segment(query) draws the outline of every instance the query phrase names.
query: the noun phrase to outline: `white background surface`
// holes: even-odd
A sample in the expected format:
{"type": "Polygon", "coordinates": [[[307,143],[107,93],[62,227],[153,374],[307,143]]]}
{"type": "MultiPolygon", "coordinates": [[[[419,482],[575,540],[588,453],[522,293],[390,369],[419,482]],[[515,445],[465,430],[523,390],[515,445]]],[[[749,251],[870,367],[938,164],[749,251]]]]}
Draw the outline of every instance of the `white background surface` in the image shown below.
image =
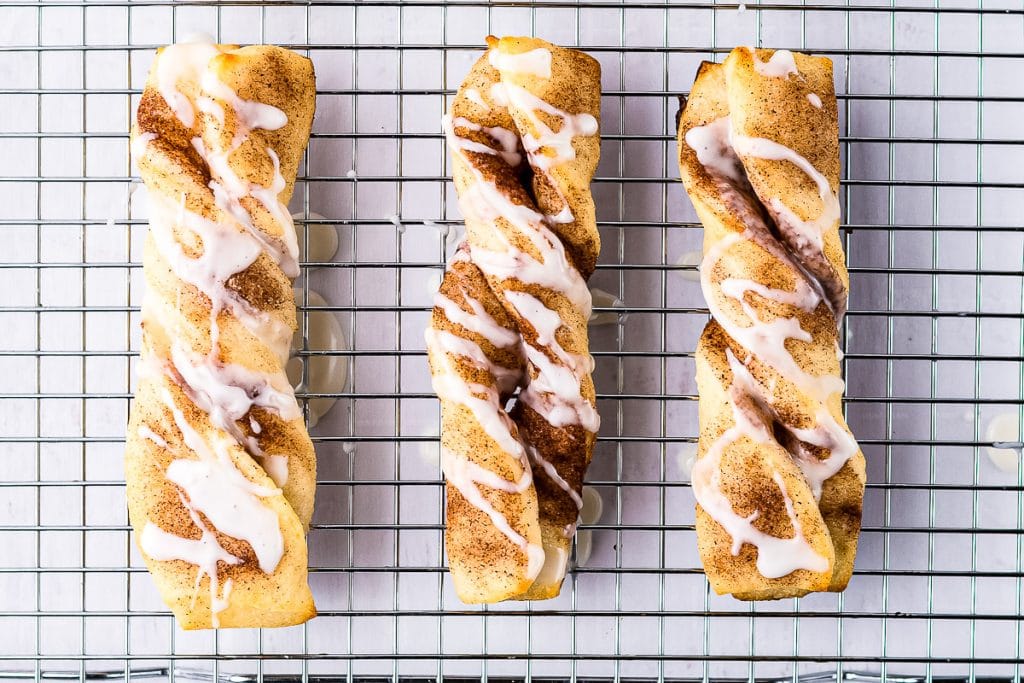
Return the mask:
{"type": "Polygon", "coordinates": [[[105,6],[0,7],[0,581],[0,670],[102,670],[173,665],[221,672],[581,676],[759,676],[842,669],[914,674],[1013,674],[1021,645],[1021,471],[1001,472],[984,455],[985,428],[993,415],[1021,412],[1022,284],[1021,199],[1024,17],[1020,3],[1004,3],[1011,13],[697,9],[544,9],[416,6],[308,7],[105,6]],[[302,628],[185,634],[164,609],[130,541],[123,496],[122,441],[137,342],[145,193],[132,194],[126,130],[156,46],[198,31],[229,41],[311,46],[319,93],[313,139],[292,207],[336,220],[340,246],[331,266],[307,270],[301,283],[326,297],[355,352],[339,401],[314,430],[322,479],[310,543],[311,582],[322,616],[302,628]],[[603,65],[602,159],[594,189],[605,249],[592,284],[619,296],[630,313],[620,323],[592,329],[603,428],[590,476],[605,502],[588,564],[547,604],[464,608],[441,570],[442,486],[435,461],[437,408],[429,388],[422,333],[444,250],[442,226],[459,222],[438,123],[448,94],[458,85],[488,34],[528,33],[589,50],[603,65]],[[692,533],[693,502],[683,466],[697,430],[691,353],[706,318],[698,285],[673,263],[700,245],[701,233],[678,179],[673,134],[677,95],[685,92],[707,50],[757,42],[833,55],[840,101],[852,298],[846,336],[849,419],[867,455],[869,484],[857,571],[846,593],[752,605],[708,595],[692,533]],[[213,660],[262,653],[264,663],[213,660]]]}

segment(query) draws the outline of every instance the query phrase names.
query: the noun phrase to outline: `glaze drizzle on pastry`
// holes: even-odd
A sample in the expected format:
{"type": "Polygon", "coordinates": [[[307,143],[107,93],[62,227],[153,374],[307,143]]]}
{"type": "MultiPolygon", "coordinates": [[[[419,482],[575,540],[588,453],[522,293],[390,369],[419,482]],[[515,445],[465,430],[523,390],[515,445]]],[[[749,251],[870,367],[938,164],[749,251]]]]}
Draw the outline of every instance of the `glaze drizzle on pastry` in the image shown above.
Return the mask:
{"type": "Polygon", "coordinates": [[[491,602],[512,597],[552,597],[560,586],[579,509],[582,472],[588,462],[600,420],[596,409],[586,328],[593,301],[587,283],[599,247],[588,184],[596,166],[599,94],[597,65],[587,56],[533,39],[489,39],[491,49],[477,62],[443,121],[468,238],[451,263],[435,301],[433,317],[426,335],[434,388],[442,403],[442,465],[449,482],[448,553],[457,592],[466,602],[491,602]],[[581,92],[565,95],[573,62],[585,70],[581,92]]]}
{"type": "Polygon", "coordinates": [[[842,590],[851,573],[863,488],[863,455],[838,410],[844,384],[838,373],[837,328],[846,310],[848,280],[837,244],[840,207],[834,182],[806,156],[808,151],[838,175],[834,98],[827,107],[811,89],[831,90],[831,69],[808,57],[781,50],[773,52],[736,48],[723,65],[704,63],[680,121],[680,164],[685,185],[705,226],[705,248],[699,276],[712,319],[698,345],[697,360],[701,407],[700,454],[692,469],[693,491],[698,504],[698,541],[713,588],[747,599],[801,595],[811,590],[842,590]],[[782,140],[802,145],[803,155],[782,140]]]}
{"type": "MultiPolygon", "coordinates": [[[[279,144],[299,140],[286,153],[292,176],[308,134],[312,111],[311,101],[295,122],[279,106],[243,98],[221,78],[236,76],[225,69],[291,67],[279,76],[281,82],[294,75],[296,87],[312,89],[312,69],[304,59],[275,47],[244,48],[191,42],[161,49],[139,108],[132,149],[149,189],[150,227],[145,263],[148,286],[142,308],[144,329],[139,392],[158,399],[138,398],[132,413],[163,414],[169,421],[151,419],[135,429],[141,444],[128,443],[129,497],[142,551],[150,561],[182,561],[195,566],[195,582],[187,611],[174,597],[168,600],[187,628],[221,625],[221,615],[232,606],[243,579],[246,611],[256,597],[250,576],[239,572],[249,563],[270,578],[284,563],[290,575],[306,553],[301,533],[311,509],[312,449],[295,396],[284,370],[295,322],[290,279],[298,274],[298,248],[294,224],[286,206],[287,195],[279,144]],[[208,624],[194,611],[202,581],[209,581],[208,624]],[[164,462],[163,484],[142,476],[158,462],[164,462]],[[159,491],[175,491],[189,523],[182,516],[159,491]],[[299,494],[303,509],[294,512],[283,501],[299,494]]],[[[312,613],[312,601],[303,577],[301,586],[295,586],[295,613],[282,606],[279,614],[244,617],[237,611],[230,625],[275,625],[306,620],[312,613]]],[[[174,579],[157,582],[172,597],[177,589],[174,579]]]]}

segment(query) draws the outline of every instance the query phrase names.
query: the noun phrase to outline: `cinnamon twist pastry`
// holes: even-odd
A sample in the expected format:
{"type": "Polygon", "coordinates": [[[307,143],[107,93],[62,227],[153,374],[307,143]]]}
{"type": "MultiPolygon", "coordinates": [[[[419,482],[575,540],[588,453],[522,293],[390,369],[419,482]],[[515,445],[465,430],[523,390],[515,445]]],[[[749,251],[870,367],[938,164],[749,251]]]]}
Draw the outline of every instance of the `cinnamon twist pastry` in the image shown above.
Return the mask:
{"type": "Polygon", "coordinates": [[[430,367],[442,410],[442,465],[447,478],[447,553],[456,591],[463,602],[492,602],[508,599],[546,599],[559,594],[580,509],[583,476],[590,461],[599,425],[586,327],[592,301],[586,282],[594,269],[600,246],[589,185],[599,158],[600,67],[590,56],[532,38],[488,38],[489,51],[476,62],[457,94],[444,123],[453,161],[453,177],[468,236],[443,279],[427,334],[430,367]],[[504,406],[519,388],[510,413],[504,406]]]}
{"type": "Polygon", "coordinates": [[[712,588],[742,599],[772,599],[845,588],[852,571],[859,532],[865,476],[864,458],[843,417],[837,326],[845,311],[849,281],[839,234],[839,160],[837,111],[830,60],[788,52],[735,48],[723,64],[703,63],[679,120],[679,150],[682,179],[705,229],[701,283],[712,317],[699,342],[696,359],[701,431],[698,458],[692,473],[699,551],[712,588]]]}
{"type": "Polygon", "coordinates": [[[140,550],[162,596],[184,628],[285,626],[300,623],[316,614],[307,581],[306,531],[312,516],[316,457],[284,368],[296,317],[291,279],[299,274],[297,240],[287,204],[310,132],[315,100],[314,73],[308,59],[279,47],[182,44],[159,49],[140,101],[131,145],[147,188],[151,218],[144,253],[145,294],[142,307],[143,333],[138,383],[127,433],[126,474],[129,510],[140,550]]]}

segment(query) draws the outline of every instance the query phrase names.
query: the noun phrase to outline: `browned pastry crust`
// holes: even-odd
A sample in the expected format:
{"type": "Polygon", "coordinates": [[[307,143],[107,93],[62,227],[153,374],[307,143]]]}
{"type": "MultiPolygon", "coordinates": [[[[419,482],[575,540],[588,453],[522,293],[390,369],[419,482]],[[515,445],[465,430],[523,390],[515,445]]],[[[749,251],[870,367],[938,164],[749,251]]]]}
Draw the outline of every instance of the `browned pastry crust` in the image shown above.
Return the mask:
{"type": "Polygon", "coordinates": [[[813,391],[791,371],[779,371],[786,359],[743,344],[724,330],[722,325],[745,333],[757,325],[796,319],[805,339],[785,338],[784,352],[812,384],[839,375],[837,324],[845,311],[849,282],[838,230],[838,217],[820,229],[820,248],[800,230],[801,223],[819,220],[828,210],[814,178],[790,159],[736,145],[733,139],[765,139],[793,150],[824,177],[833,196],[839,187],[838,124],[830,60],[793,53],[797,73],[773,75],[760,72],[776,53],[737,47],[723,64],[703,63],[679,120],[679,149],[682,180],[705,228],[702,283],[715,318],[705,329],[697,348],[697,380],[700,398],[699,460],[724,445],[716,470],[718,487],[738,517],[755,516],[753,529],[778,539],[796,539],[798,526],[810,549],[828,564],[820,571],[801,569],[769,578],[758,570],[758,548],[748,541],[735,548],[733,535],[699,503],[697,509],[698,544],[705,570],[715,591],[753,600],[800,596],[815,590],[843,591],[852,572],[860,524],[865,475],[863,457],[842,417],[841,391],[813,391]],[[687,141],[688,132],[730,116],[732,146],[739,162],[737,177],[716,167],[714,153],[707,166],[687,141]],[[843,438],[849,438],[849,458],[823,484],[818,498],[800,463],[827,460],[843,438]],[[722,290],[726,280],[762,285],[769,295],[747,289],[737,298],[722,290]],[[807,443],[807,433],[818,434],[830,424],[833,449],[807,443]],[[814,306],[798,306],[802,286],[817,292],[814,306]],[[760,428],[770,436],[762,442],[750,437],[760,428]],[[787,495],[794,511],[786,512],[787,495]]]}
{"type": "MultiPolygon", "coordinates": [[[[132,133],[138,164],[150,198],[151,226],[143,254],[147,290],[142,313],[143,336],[138,384],[128,426],[125,461],[129,511],[137,542],[148,524],[192,542],[203,538],[203,530],[190,515],[185,492],[167,478],[167,469],[175,460],[199,460],[195,439],[225,456],[249,484],[273,490],[278,486],[244,443],[255,442],[264,454],[287,454],[287,478],[277,493],[258,500],[276,515],[283,540],[283,555],[272,573],[261,570],[251,544],[219,531],[204,513],[195,513],[225,551],[241,560],[239,564],[215,563],[220,583],[231,582],[228,606],[217,614],[211,608],[210,577],[186,560],[154,560],[139,544],[154,581],[183,628],[290,626],[307,620],[316,614],[308,584],[305,534],[312,516],[316,466],[314,449],[301,416],[285,420],[277,411],[254,405],[226,431],[216,425],[172,360],[173,347],[210,360],[214,367],[239,367],[266,377],[283,373],[281,351],[241,322],[229,306],[214,314],[215,299],[175,272],[176,258],[154,239],[152,221],[164,220],[184,259],[200,259],[208,247],[201,236],[183,224],[183,210],[238,234],[246,228],[216,200],[210,181],[226,182],[198,151],[197,139],[209,153],[227,152],[227,166],[247,186],[272,187],[276,172],[269,150],[276,153],[284,186],[275,196],[284,207],[291,196],[297,169],[309,137],[315,101],[314,73],[309,59],[275,46],[217,46],[205,69],[243,100],[274,106],[287,114],[287,123],[274,130],[247,127],[231,103],[203,88],[196,73],[183,72],[176,84],[195,112],[194,124],[186,127],[161,93],[157,70],[168,49],[160,49],[143,93],[132,133]],[[221,108],[223,120],[195,105],[202,96],[221,108]],[[237,135],[248,135],[233,152],[229,151],[237,135]],[[140,430],[151,430],[156,439],[144,436],[140,430]]],[[[297,326],[291,278],[296,275],[295,264],[263,250],[250,265],[225,280],[225,299],[268,320],[268,326],[287,334],[297,326]]],[[[252,223],[252,232],[273,249],[286,250],[285,228],[264,203],[248,193],[238,201],[252,223]]]]}
{"type": "MultiPolygon", "coordinates": [[[[531,584],[522,571],[526,558],[523,550],[512,543],[492,522],[487,513],[465,499],[457,487],[449,482],[446,487],[447,498],[445,543],[453,581],[460,598],[467,603],[489,602],[494,595],[515,596],[526,592],[531,584]]],[[[523,463],[495,445],[468,408],[453,401],[442,400],[442,446],[456,453],[471,454],[473,462],[509,481],[518,481],[524,474],[523,463]]],[[[516,328],[479,269],[467,259],[454,262],[442,281],[440,293],[468,312],[474,312],[466,297],[477,302],[503,328],[512,332],[516,328]]],[[[541,543],[537,494],[532,486],[521,492],[513,493],[491,488],[485,495],[489,502],[506,517],[511,528],[518,530],[531,544],[541,543]]],[[[496,347],[485,337],[448,320],[443,309],[434,307],[431,328],[452,332],[476,342],[494,365],[521,374],[524,369],[523,359],[517,351],[496,347]]],[[[461,378],[490,388],[507,399],[494,375],[462,357],[451,354],[450,358],[461,378]]],[[[432,373],[438,360],[431,354],[432,373]]],[[[509,428],[518,435],[518,427],[513,423],[509,428]]]]}
{"type": "MultiPolygon", "coordinates": [[[[473,262],[479,253],[516,254],[541,263],[548,272],[557,272],[555,252],[544,252],[534,240],[536,223],[551,231],[553,241],[589,299],[584,283],[594,269],[600,247],[589,186],[599,158],[600,67],[588,55],[530,38],[487,38],[491,50],[474,63],[449,110],[454,182],[466,220],[467,243],[445,276],[440,292],[467,317],[475,312],[465,293],[517,341],[512,347],[498,348],[489,339],[451,319],[442,306],[435,306],[428,336],[448,332],[481,348],[486,362],[475,362],[436,343],[427,343],[434,382],[453,370],[459,381],[473,384],[478,397],[489,391],[501,397],[492,404],[496,418],[507,422],[512,438],[526,446],[532,465],[498,444],[471,409],[442,392],[442,450],[497,475],[508,483],[524,482],[518,491],[476,483],[472,486],[530,548],[543,548],[549,564],[533,577],[529,550],[511,540],[479,502],[467,501],[449,469],[446,545],[456,593],[464,602],[494,602],[506,599],[545,599],[558,595],[579,510],[577,501],[597,436],[579,423],[556,425],[520,397],[507,419],[503,404],[515,388],[538,380],[539,367],[522,354],[531,348],[555,365],[565,367],[565,358],[552,350],[552,341],[510,302],[509,293],[528,293],[561,320],[553,340],[569,358],[588,359],[587,311],[556,286],[545,286],[517,272],[496,274],[473,262]],[[523,147],[523,138],[545,139],[537,121],[557,134],[573,123],[562,117],[592,116],[593,131],[571,135],[570,150],[542,144],[533,158],[523,147]],[[516,55],[545,50],[550,54],[550,75],[493,66],[491,54],[516,55]],[[527,100],[547,102],[560,116],[494,91],[495,87],[521,88],[527,100]],[[483,186],[491,187],[502,199],[480,200],[483,186]],[[571,220],[550,220],[550,216],[570,211],[571,220]],[[540,461],[548,462],[561,481],[553,479],[540,461]],[[514,140],[514,150],[500,132],[507,130],[514,140]],[[496,204],[504,204],[504,211],[489,211],[496,204]]],[[[593,409],[597,401],[589,367],[580,371],[577,400],[593,409]]]]}

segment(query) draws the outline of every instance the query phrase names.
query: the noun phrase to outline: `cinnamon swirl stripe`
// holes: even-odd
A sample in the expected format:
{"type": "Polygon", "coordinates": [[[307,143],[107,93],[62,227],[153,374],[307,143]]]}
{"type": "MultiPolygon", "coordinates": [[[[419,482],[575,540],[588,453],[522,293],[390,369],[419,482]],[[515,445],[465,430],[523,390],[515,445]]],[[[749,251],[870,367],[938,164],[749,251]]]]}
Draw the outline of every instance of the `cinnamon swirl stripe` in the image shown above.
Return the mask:
{"type": "Polygon", "coordinates": [[[591,457],[599,425],[587,332],[591,303],[587,281],[595,266],[600,245],[589,187],[599,157],[600,68],[590,56],[533,38],[488,38],[489,49],[473,66],[444,120],[456,189],[467,228],[467,240],[448,270],[436,299],[427,339],[431,372],[442,410],[442,465],[447,478],[447,554],[456,591],[464,602],[493,602],[511,598],[544,600],[559,593],[581,504],[582,479],[591,457]],[[506,412],[506,402],[515,394],[514,407],[506,412]]]}
{"type": "Polygon", "coordinates": [[[788,52],[735,48],[723,64],[703,63],[679,120],[679,150],[682,179],[706,231],[700,282],[712,316],[697,346],[697,370],[701,432],[692,481],[697,504],[697,538],[705,570],[714,590],[744,599],[772,599],[845,588],[852,572],[860,524],[865,476],[863,456],[843,417],[837,327],[845,312],[849,284],[839,232],[839,159],[837,113],[830,60],[788,52]]]}

